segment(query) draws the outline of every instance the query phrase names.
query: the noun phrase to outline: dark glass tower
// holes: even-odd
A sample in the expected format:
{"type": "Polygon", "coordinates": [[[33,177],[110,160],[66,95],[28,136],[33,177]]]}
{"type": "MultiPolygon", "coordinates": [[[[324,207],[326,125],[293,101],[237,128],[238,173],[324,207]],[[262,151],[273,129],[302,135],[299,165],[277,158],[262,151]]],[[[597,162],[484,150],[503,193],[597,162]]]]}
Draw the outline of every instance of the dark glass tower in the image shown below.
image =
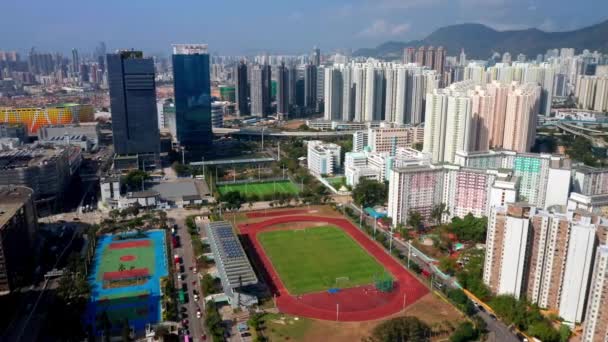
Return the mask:
{"type": "Polygon", "coordinates": [[[160,142],[156,101],[154,64],[152,58],[144,58],[142,51],[121,51],[114,54],[107,54],[108,80],[111,104],[114,150],[118,155],[151,154],[159,155],[160,149],[160,142]]]}
{"type": "Polygon", "coordinates": [[[236,67],[236,75],[235,82],[237,115],[242,116],[246,116],[250,114],[248,99],[249,97],[249,90],[248,75],[247,64],[242,60],[236,67]]]}
{"type": "Polygon", "coordinates": [[[288,70],[283,62],[277,69],[277,93],[276,97],[277,101],[277,113],[281,118],[286,119],[288,114],[289,106],[289,77],[288,70]]]}
{"type": "Polygon", "coordinates": [[[210,62],[206,44],[181,44],[173,46],[173,65],[177,140],[187,151],[199,154],[211,148],[213,136],[211,118],[210,62]]]}

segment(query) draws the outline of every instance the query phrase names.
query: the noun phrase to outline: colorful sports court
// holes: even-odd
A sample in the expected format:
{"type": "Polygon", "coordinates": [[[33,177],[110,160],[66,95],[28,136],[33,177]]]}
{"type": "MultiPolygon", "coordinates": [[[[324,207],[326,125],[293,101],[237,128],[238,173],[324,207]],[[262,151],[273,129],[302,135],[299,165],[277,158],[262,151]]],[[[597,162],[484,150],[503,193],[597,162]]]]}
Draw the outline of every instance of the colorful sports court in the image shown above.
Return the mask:
{"type": "Polygon", "coordinates": [[[91,285],[91,298],[84,317],[85,327],[90,325],[96,335],[100,335],[110,322],[112,334],[120,333],[125,322],[139,333],[143,331],[148,323],[154,324],[161,320],[161,288],[160,279],[168,275],[167,255],[165,245],[165,232],[161,230],[130,233],[114,235],[104,235],[99,238],[93,263],[93,268],[88,280],[91,285]]]}

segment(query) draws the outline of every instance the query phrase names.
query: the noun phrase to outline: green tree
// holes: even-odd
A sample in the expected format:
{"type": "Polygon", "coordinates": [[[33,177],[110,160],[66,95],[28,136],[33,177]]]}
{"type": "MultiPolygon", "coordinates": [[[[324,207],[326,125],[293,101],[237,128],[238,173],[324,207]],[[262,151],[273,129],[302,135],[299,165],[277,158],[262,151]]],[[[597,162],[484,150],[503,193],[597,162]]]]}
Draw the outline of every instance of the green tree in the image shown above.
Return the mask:
{"type": "Polygon", "coordinates": [[[459,240],[473,242],[484,243],[486,239],[487,223],[487,217],[477,218],[470,213],[463,218],[453,217],[451,225],[450,230],[457,236],[459,240]]]}
{"type": "Polygon", "coordinates": [[[367,340],[371,342],[383,342],[404,341],[417,342],[430,341],[429,337],[431,330],[429,326],[415,317],[406,316],[391,319],[380,324],[373,330],[371,335],[367,340]]]}
{"type": "Polygon", "coordinates": [[[449,210],[444,202],[439,204],[435,205],[432,209],[430,216],[436,223],[441,224],[442,222],[443,214],[445,214],[449,215],[449,210]]]}
{"type": "Polygon", "coordinates": [[[220,200],[225,203],[225,207],[226,209],[236,211],[240,209],[241,207],[246,201],[239,191],[230,191],[220,197],[220,200]]]}
{"type": "Polygon", "coordinates": [[[207,295],[218,293],[218,288],[217,288],[215,279],[210,275],[209,274],[205,274],[202,278],[201,280],[201,284],[202,292],[204,296],[209,296],[207,295]]]}
{"type": "Polygon", "coordinates": [[[407,225],[413,228],[414,229],[421,229],[423,220],[422,216],[419,212],[415,210],[411,210],[408,214],[407,221],[406,220],[407,225]]]}
{"type": "Polygon", "coordinates": [[[120,272],[125,271],[126,267],[125,269],[125,265],[121,263],[120,265],[119,263],[118,271],[120,272]]]}
{"type": "Polygon", "coordinates": [[[441,271],[449,275],[454,275],[456,271],[457,265],[457,263],[455,259],[448,257],[442,257],[439,261],[439,267],[441,271]]]}
{"type": "Polygon", "coordinates": [[[474,341],[478,339],[479,333],[472,323],[467,321],[460,324],[458,326],[450,338],[450,342],[461,342],[474,341]]]}
{"type": "Polygon", "coordinates": [[[133,191],[138,190],[143,190],[143,183],[151,177],[148,173],[141,170],[131,170],[127,175],[123,177],[123,182],[128,188],[128,189],[133,191]]]}
{"type": "Polygon", "coordinates": [[[387,196],[387,189],[385,184],[371,180],[365,179],[361,179],[357,185],[352,192],[352,196],[355,203],[360,206],[367,207],[371,207],[377,205],[381,205],[385,203],[387,196]]]}
{"type": "Polygon", "coordinates": [[[528,329],[528,333],[544,342],[559,342],[561,338],[560,333],[556,329],[552,327],[550,323],[546,321],[538,321],[531,324],[528,329]]]}
{"type": "Polygon", "coordinates": [[[570,328],[567,326],[562,324],[560,327],[559,332],[560,338],[560,342],[565,342],[569,341],[571,334],[572,334],[570,328]]]}

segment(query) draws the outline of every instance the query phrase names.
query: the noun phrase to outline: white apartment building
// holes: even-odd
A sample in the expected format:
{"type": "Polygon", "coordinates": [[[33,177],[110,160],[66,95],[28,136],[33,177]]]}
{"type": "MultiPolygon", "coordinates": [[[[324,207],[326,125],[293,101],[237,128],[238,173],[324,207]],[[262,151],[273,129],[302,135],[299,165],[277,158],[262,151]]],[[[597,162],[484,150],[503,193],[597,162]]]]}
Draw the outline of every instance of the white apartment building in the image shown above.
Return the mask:
{"type": "Polygon", "coordinates": [[[589,293],[583,332],[582,337],[582,342],[587,342],[604,341],[608,340],[608,245],[604,245],[597,246],[596,258],[594,268],[592,273],[593,277],[589,293]]]}
{"type": "Polygon", "coordinates": [[[316,175],[333,175],[341,166],[341,148],[339,145],[316,140],[307,141],[307,158],[308,168],[310,172],[316,175]]]}
{"type": "Polygon", "coordinates": [[[595,251],[596,235],[596,226],[591,224],[574,224],[571,229],[565,268],[564,277],[567,281],[564,281],[561,288],[561,295],[559,309],[559,315],[567,322],[573,324],[582,322],[590,276],[593,265],[593,256],[595,251]]]}

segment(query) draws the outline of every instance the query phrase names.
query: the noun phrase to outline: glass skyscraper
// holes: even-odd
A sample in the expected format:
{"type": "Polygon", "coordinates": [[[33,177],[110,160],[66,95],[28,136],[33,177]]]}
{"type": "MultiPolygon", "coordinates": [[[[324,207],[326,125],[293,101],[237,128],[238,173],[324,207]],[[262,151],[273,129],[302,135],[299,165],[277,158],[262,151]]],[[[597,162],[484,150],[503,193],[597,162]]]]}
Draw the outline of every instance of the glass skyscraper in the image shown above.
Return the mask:
{"type": "Polygon", "coordinates": [[[211,115],[210,62],[206,44],[180,44],[173,46],[173,65],[177,140],[187,151],[198,155],[211,148],[213,136],[212,130],[211,115]]]}
{"type": "Polygon", "coordinates": [[[121,51],[114,54],[107,54],[108,80],[111,105],[114,151],[120,155],[132,155],[153,154],[158,156],[160,149],[160,139],[157,114],[154,64],[152,58],[144,58],[142,51],[121,51]]]}

